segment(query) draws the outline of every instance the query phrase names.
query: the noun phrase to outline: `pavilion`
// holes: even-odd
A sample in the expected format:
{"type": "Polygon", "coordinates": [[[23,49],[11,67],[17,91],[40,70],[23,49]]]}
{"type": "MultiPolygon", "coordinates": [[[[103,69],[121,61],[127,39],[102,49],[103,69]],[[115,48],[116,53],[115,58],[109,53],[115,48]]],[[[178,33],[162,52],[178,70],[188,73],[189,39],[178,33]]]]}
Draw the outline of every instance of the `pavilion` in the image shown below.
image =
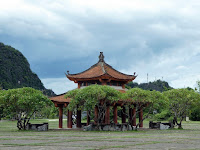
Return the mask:
{"type": "MultiPolygon", "coordinates": [[[[99,61],[88,69],[80,73],[74,74],[70,74],[68,70],[66,76],[69,80],[70,80],[77,84],[79,89],[83,88],[92,84],[105,85],[106,85],[110,86],[123,93],[126,92],[125,84],[132,81],[137,77],[135,73],[132,75],[128,75],[120,72],[116,70],[111,66],[104,61],[104,57],[103,52],[100,52],[99,59],[99,61]]],[[[126,114],[124,114],[125,110],[125,103],[122,101],[118,101],[117,103],[107,106],[104,121],[107,124],[111,123],[110,122],[110,107],[113,107],[113,122],[117,124],[117,107],[121,107],[122,109],[121,113],[122,123],[126,123],[126,114]]],[[[65,99],[67,98],[64,97],[66,93],[61,94],[50,98],[50,100],[56,105],[54,106],[59,108],[59,128],[63,128],[63,108],[68,106],[70,102],[70,98],[65,99]]],[[[129,108],[129,117],[131,117],[135,116],[132,120],[131,123],[132,126],[136,126],[136,119],[136,115],[134,115],[136,112],[135,104],[131,104],[135,106],[133,108],[129,108]]],[[[77,110],[76,125],[77,129],[82,127],[81,120],[81,110],[77,110]]],[[[72,112],[68,110],[67,115],[67,126],[68,128],[72,128],[72,112]]],[[[143,127],[143,121],[142,123],[143,116],[143,112],[142,107],[139,112],[139,121],[142,121],[141,122],[139,127],[143,127]]],[[[90,123],[90,117],[91,116],[87,115],[87,125],[91,124],[90,123]]],[[[98,110],[95,106],[94,111],[95,109],[95,115],[97,115],[98,110]]]]}

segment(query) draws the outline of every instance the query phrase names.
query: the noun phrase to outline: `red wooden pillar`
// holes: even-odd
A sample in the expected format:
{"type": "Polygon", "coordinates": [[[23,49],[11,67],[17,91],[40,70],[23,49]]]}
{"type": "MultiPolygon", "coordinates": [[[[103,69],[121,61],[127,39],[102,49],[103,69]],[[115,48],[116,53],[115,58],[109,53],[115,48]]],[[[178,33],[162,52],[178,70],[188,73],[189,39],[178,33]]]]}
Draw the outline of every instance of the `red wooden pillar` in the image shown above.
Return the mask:
{"type": "Polygon", "coordinates": [[[134,104],[133,113],[133,126],[136,126],[136,106],[134,104]]]}
{"type": "Polygon", "coordinates": [[[87,125],[91,124],[90,123],[90,111],[87,111],[87,125]]]}
{"type": "Polygon", "coordinates": [[[113,108],[113,120],[116,125],[117,123],[117,106],[116,104],[113,108]]]}
{"type": "Polygon", "coordinates": [[[110,124],[110,106],[107,106],[106,109],[105,118],[105,122],[106,124],[110,124]]]}
{"type": "Polygon", "coordinates": [[[78,84],[78,89],[80,89],[81,85],[80,81],[78,84]]]}
{"type": "Polygon", "coordinates": [[[141,107],[139,111],[139,122],[141,122],[139,126],[139,127],[143,127],[143,120],[142,122],[143,118],[143,108],[141,107]]]}
{"type": "Polygon", "coordinates": [[[63,124],[63,105],[59,105],[59,128],[62,128],[63,124]]]}
{"type": "Polygon", "coordinates": [[[122,119],[122,123],[126,123],[126,110],[124,106],[123,105],[121,112],[122,119]]]}
{"type": "Polygon", "coordinates": [[[77,110],[77,119],[76,117],[77,124],[77,128],[81,128],[81,110],[77,110]]]}
{"type": "Polygon", "coordinates": [[[95,117],[94,115],[95,119],[94,117],[94,123],[97,124],[98,120],[98,108],[99,107],[95,106],[95,112],[94,113],[95,117]]]}
{"type": "Polygon", "coordinates": [[[133,111],[132,108],[129,108],[129,120],[132,127],[133,123],[133,117],[132,119],[133,115],[133,111]]]}
{"type": "Polygon", "coordinates": [[[68,110],[67,122],[67,126],[68,128],[72,128],[72,111],[70,111],[68,110]]]}

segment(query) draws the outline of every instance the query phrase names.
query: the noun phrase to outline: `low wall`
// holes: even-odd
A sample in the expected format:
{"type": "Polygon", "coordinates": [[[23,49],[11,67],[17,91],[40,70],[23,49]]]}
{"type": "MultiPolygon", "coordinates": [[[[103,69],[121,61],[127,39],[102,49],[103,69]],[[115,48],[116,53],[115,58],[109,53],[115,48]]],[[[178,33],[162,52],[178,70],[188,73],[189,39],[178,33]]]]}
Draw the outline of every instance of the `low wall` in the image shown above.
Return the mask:
{"type": "Polygon", "coordinates": [[[165,129],[169,129],[174,128],[174,126],[172,122],[166,123],[156,122],[150,121],[149,124],[149,128],[152,129],[162,129],[160,130],[165,129]]]}
{"type": "Polygon", "coordinates": [[[26,130],[30,130],[43,131],[48,131],[48,123],[38,124],[34,124],[28,123],[26,127],[26,130]]]}
{"type": "Polygon", "coordinates": [[[102,124],[98,125],[92,124],[89,125],[84,127],[83,130],[86,131],[97,131],[95,130],[104,131],[122,131],[135,130],[135,126],[132,126],[128,124],[123,123],[125,124],[102,124]]]}

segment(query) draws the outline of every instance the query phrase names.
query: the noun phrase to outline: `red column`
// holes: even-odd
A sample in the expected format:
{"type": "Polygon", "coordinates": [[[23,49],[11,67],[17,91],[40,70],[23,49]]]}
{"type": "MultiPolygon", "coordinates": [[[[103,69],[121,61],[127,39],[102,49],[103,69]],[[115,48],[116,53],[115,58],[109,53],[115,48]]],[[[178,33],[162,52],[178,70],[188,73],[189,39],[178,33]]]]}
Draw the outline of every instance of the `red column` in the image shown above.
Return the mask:
{"type": "Polygon", "coordinates": [[[132,108],[129,108],[129,120],[131,125],[133,125],[132,122],[133,124],[133,119],[132,121],[133,117],[132,119],[133,113],[132,112],[132,108]]]}
{"type": "Polygon", "coordinates": [[[126,123],[126,110],[124,106],[123,105],[121,112],[122,119],[122,123],[126,123]]]}
{"type": "Polygon", "coordinates": [[[107,106],[106,109],[105,118],[105,122],[106,124],[110,124],[110,106],[107,106]]]}
{"type": "Polygon", "coordinates": [[[81,110],[77,110],[77,119],[76,117],[77,124],[77,128],[81,128],[81,110]]]}
{"type": "Polygon", "coordinates": [[[98,118],[98,108],[99,107],[95,106],[95,113],[94,111],[95,117],[94,115],[95,119],[94,117],[94,123],[97,124],[98,120],[97,122],[98,118]]]}
{"type": "Polygon", "coordinates": [[[113,120],[116,125],[117,123],[117,106],[116,104],[113,108],[113,120]]]}
{"type": "Polygon", "coordinates": [[[134,115],[133,120],[133,126],[136,126],[136,108],[134,104],[133,113],[133,117],[134,115]]]}
{"type": "Polygon", "coordinates": [[[139,111],[139,122],[141,122],[139,126],[139,127],[143,127],[143,120],[142,122],[143,118],[143,108],[141,107],[139,111]]]}
{"type": "Polygon", "coordinates": [[[63,105],[59,105],[59,128],[62,128],[63,123],[62,125],[63,119],[63,105]]]}
{"type": "Polygon", "coordinates": [[[66,118],[68,118],[67,122],[67,126],[68,128],[72,128],[72,111],[69,111],[68,109],[68,117],[66,118]]]}
{"type": "Polygon", "coordinates": [[[91,124],[90,123],[90,111],[87,111],[87,125],[91,124]]]}
{"type": "Polygon", "coordinates": [[[81,85],[80,81],[78,84],[78,89],[80,89],[81,85]]]}

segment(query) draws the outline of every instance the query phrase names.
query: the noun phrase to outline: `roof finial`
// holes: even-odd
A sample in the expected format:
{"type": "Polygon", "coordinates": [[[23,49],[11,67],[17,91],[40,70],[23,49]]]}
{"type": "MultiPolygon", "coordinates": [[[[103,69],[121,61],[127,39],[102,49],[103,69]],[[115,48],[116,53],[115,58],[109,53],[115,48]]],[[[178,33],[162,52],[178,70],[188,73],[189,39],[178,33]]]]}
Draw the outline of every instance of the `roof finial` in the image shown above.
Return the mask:
{"type": "Polygon", "coordinates": [[[103,52],[100,52],[99,58],[99,62],[104,62],[104,57],[103,52]]]}

